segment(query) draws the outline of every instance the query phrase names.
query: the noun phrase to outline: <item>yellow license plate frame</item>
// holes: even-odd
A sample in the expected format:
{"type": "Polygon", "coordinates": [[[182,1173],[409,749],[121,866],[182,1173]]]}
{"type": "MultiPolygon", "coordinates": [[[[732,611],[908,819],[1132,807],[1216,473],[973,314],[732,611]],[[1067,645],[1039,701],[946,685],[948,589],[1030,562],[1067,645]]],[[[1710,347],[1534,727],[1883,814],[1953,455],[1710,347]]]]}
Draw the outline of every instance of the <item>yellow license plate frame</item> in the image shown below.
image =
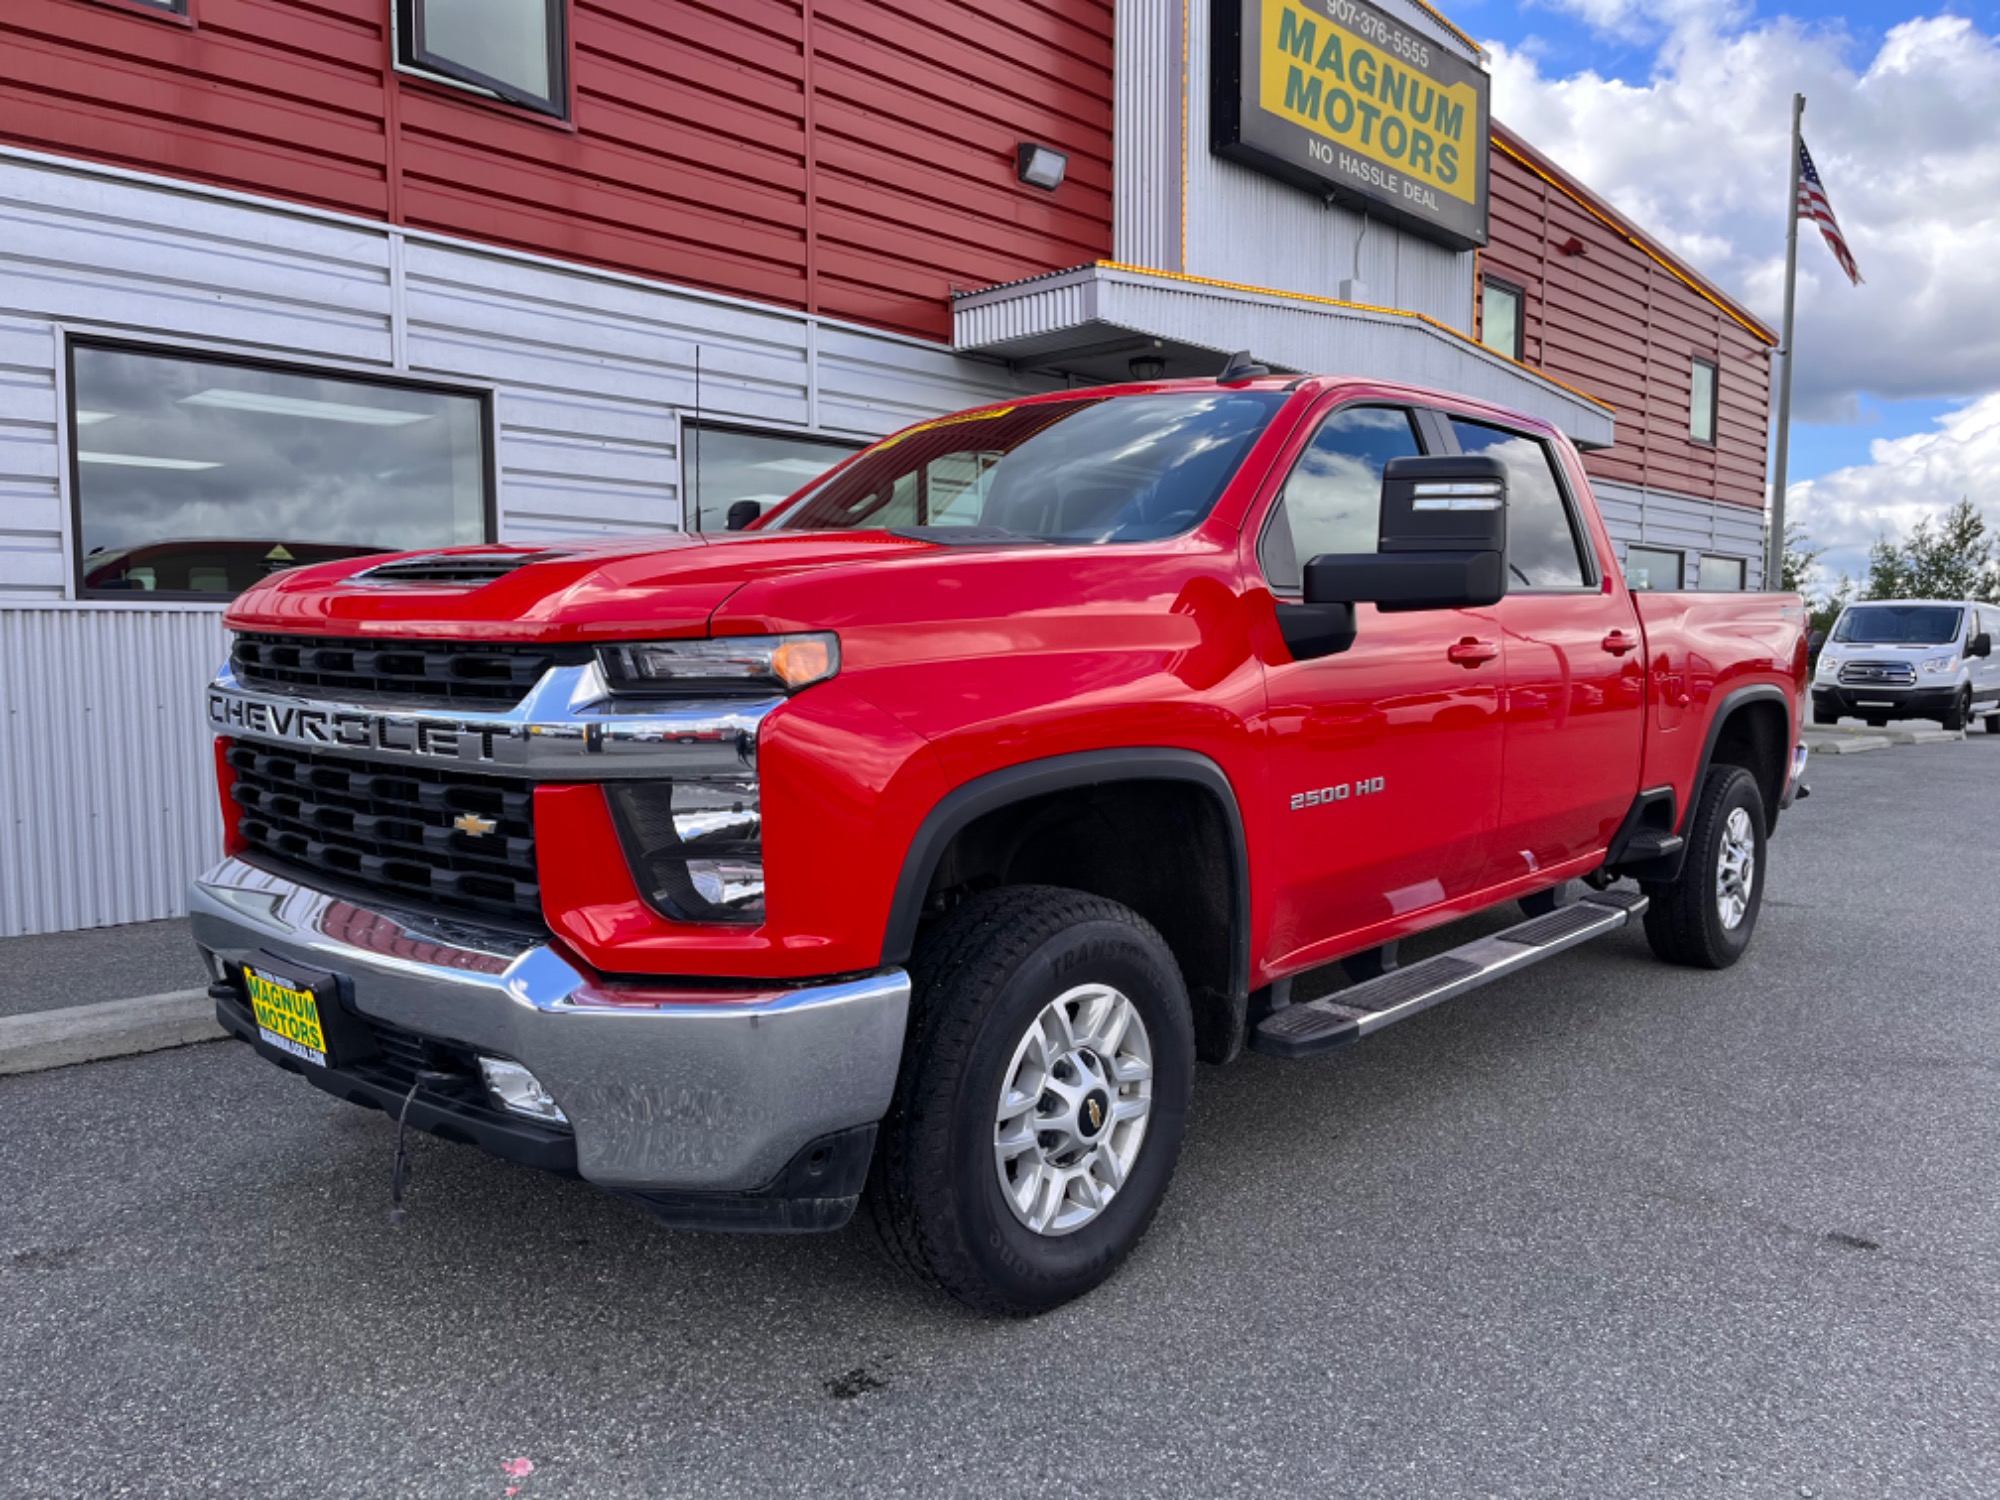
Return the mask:
{"type": "Polygon", "coordinates": [[[304,984],[249,963],[243,966],[244,985],[259,1032],[265,1042],[301,1060],[322,1068],[330,1066],[325,1024],[320,1011],[320,997],[313,985],[304,984]]]}

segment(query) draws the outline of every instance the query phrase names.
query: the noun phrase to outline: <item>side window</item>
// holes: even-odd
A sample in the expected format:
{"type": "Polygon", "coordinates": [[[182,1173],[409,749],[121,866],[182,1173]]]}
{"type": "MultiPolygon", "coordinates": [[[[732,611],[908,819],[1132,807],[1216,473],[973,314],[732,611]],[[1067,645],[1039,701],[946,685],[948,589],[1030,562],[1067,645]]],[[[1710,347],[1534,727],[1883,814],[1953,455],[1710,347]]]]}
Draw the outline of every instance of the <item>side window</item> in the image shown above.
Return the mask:
{"type": "Polygon", "coordinates": [[[1536,438],[1454,417],[1448,420],[1465,454],[1485,454],[1501,461],[1508,473],[1508,560],[1511,582],[1526,588],[1572,588],[1589,586],[1590,576],[1585,566],[1579,530],[1568,509],[1548,446],[1536,438]]]}
{"type": "Polygon", "coordinates": [[[1384,468],[1391,459],[1421,455],[1411,412],[1405,407],[1348,407],[1326,417],[1287,478],[1260,541],[1259,560],[1274,592],[1300,592],[1303,563],[1323,554],[1375,553],[1379,543],[1380,491],[1384,468]]]}

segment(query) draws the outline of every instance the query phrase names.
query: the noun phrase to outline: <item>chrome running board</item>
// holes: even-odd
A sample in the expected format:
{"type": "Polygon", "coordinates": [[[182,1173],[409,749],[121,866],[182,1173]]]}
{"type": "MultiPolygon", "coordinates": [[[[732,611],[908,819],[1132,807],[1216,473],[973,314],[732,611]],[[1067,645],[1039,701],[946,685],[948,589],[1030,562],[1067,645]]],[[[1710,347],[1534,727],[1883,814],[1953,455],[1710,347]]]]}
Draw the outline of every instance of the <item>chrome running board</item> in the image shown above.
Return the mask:
{"type": "Polygon", "coordinates": [[[1636,891],[1587,892],[1578,902],[1423,961],[1316,1000],[1285,1006],[1267,1017],[1252,1031],[1249,1044],[1254,1050],[1285,1058],[1305,1058],[1353,1041],[1559,953],[1622,928],[1645,913],[1649,898],[1636,891]]]}

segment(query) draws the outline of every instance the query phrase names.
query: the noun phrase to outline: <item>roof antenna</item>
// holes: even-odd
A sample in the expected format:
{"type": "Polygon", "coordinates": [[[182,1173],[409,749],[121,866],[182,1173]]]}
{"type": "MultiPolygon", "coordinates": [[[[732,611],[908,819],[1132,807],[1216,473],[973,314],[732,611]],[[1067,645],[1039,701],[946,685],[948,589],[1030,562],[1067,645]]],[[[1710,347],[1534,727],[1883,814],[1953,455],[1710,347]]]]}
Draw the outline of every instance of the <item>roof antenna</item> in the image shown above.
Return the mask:
{"type": "Polygon", "coordinates": [[[1218,384],[1225,385],[1242,384],[1257,378],[1270,376],[1271,372],[1267,366],[1254,360],[1250,350],[1239,350],[1230,356],[1223,370],[1216,378],[1218,384]]]}
{"type": "Polygon", "coordinates": [[[699,534],[703,529],[702,516],[703,493],[701,479],[702,451],[701,431],[702,409],[702,350],[700,344],[695,344],[694,349],[694,446],[695,529],[699,534]]]}

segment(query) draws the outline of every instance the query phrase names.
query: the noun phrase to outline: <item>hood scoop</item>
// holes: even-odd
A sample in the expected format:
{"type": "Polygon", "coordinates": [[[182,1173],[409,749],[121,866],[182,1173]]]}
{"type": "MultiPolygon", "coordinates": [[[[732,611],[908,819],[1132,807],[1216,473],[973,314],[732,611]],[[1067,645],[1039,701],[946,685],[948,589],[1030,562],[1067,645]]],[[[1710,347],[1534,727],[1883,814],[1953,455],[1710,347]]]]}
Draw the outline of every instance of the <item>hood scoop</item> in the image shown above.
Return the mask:
{"type": "Polygon", "coordinates": [[[499,553],[437,553],[399,558],[351,575],[345,582],[358,585],[427,585],[447,587],[476,588],[499,579],[526,565],[566,557],[563,551],[499,553]]]}

